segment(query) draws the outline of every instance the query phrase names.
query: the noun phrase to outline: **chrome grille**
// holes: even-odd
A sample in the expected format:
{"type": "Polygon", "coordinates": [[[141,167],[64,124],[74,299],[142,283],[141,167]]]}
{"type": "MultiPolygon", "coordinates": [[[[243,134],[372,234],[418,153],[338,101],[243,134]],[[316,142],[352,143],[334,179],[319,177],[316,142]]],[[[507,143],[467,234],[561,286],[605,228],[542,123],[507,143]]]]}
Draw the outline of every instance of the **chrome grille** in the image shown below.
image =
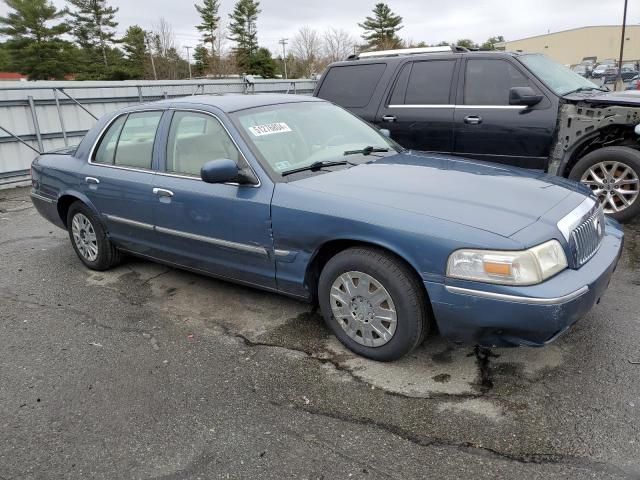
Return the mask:
{"type": "Polygon", "coordinates": [[[574,267],[578,268],[583,265],[593,257],[597,251],[600,245],[605,232],[605,222],[604,213],[602,207],[598,206],[594,212],[571,232],[570,241],[570,245],[573,256],[574,267]]]}

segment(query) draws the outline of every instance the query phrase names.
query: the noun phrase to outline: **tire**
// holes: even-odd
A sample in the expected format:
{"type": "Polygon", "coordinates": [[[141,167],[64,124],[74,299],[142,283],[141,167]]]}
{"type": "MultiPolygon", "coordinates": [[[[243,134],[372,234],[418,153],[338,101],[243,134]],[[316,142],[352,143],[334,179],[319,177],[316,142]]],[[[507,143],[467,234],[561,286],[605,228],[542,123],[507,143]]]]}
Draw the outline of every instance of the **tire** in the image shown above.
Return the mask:
{"type": "Polygon", "coordinates": [[[72,246],[80,259],[87,267],[93,270],[102,271],[110,269],[119,263],[121,258],[120,253],[108,238],[102,225],[90,208],[81,202],[77,201],[72,204],[69,208],[67,216],[67,228],[72,246]]]}
{"type": "Polygon", "coordinates": [[[322,270],[318,284],[318,299],[325,322],[343,344],[357,354],[378,361],[393,361],[409,353],[422,342],[429,329],[430,321],[424,288],[409,267],[396,257],[380,249],[363,247],[355,247],[340,252],[330,259],[322,270]]]}
{"type": "Polygon", "coordinates": [[[640,186],[640,152],[631,148],[622,146],[615,146],[601,148],[588,154],[578,161],[569,174],[569,178],[589,186],[599,198],[607,214],[617,220],[623,222],[628,221],[640,214],[640,196],[639,192],[640,186]],[[594,172],[600,180],[608,180],[605,184],[595,178],[590,170],[594,172]],[[616,180],[627,182],[627,184],[609,183],[616,180]],[[606,171],[608,167],[609,178],[603,178],[607,175],[602,170],[606,171]],[[625,198],[629,205],[625,205],[624,200],[625,198]]]}

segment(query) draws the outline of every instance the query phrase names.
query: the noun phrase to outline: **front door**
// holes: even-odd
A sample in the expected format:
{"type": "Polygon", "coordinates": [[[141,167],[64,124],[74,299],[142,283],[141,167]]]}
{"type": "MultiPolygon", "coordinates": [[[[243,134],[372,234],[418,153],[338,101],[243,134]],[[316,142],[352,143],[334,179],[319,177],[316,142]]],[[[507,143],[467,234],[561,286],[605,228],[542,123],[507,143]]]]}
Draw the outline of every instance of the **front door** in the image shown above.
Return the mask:
{"type": "Polygon", "coordinates": [[[155,199],[152,193],[155,153],[154,146],[162,111],[142,111],[122,115],[116,118],[106,130],[92,154],[90,162],[82,168],[83,188],[85,194],[101,214],[111,238],[119,246],[135,252],[151,254],[155,238],[153,230],[153,213],[152,209],[155,199]]]}
{"type": "Polygon", "coordinates": [[[556,124],[557,113],[549,99],[545,97],[541,103],[531,108],[509,105],[510,88],[529,86],[539,93],[544,93],[526,77],[520,68],[507,60],[499,59],[476,58],[467,60],[455,111],[455,153],[462,156],[518,166],[526,168],[545,169],[550,151],[556,124]]]}
{"type": "Polygon", "coordinates": [[[400,70],[388,99],[381,107],[374,122],[381,128],[390,130],[392,138],[405,148],[433,152],[451,152],[453,148],[454,93],[452,88],[456,63],[454,59],[407,62],[400,70]]]}
{"type": "Polygon", "coordinates": [[[203,164],[211,160],[226,158],[233,160],[244,169],[246,161],[220,121],[212,114],[188,111],[175,111],[171,120],[161,170],[154,180],[153,191],[155,196],[154,205],[155,229],[163,258],[175,263],[223,277],[254,285],[270,288],[275,288],[275,266],[271,233],[270,208],[273,185],[208,184],[200,180],[200,170],[203,164]]]}

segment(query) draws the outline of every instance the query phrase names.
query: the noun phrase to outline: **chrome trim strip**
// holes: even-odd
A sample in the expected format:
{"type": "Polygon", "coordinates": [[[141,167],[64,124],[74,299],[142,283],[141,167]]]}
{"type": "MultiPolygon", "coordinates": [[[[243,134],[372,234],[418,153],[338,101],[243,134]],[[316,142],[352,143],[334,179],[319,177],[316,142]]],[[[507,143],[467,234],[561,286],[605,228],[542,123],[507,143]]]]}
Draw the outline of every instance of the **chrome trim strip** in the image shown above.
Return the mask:
{"type": "Polygon", "coordinates": [[[457,105],[449,104],[401,104],[397,105],[388,105],[388,108],[412,109],[421,108],[455,108],[457,105]]]}
{"type": "Polygon", "coordinates": [[[52,203],[57,203],[57,200],[49,198],[33,192],[31,192],[30,195],[33,198],[49,203],[54,204],[52,203]]]}
{"type": "Polygon", "coordinates": [[[157,232],[203,242],[209,243],[218,246],[225,247],[246,252],[259,254],[263,256],[268,256],[268,252],[264,247],[240,243],[214,238],[162,227],[156,226],[155,229],[157,232]]]}
{"type": "Polygon", "coordinates": [[[448,104],[403,104],[399,105],[393,104],[395,105],[388,105],[388,108],[410,109],[425,108],[430,108],[437,109],[444,108],[467,109],[510,109],[519,110],[527,108],[526,106],[512,105],[470,105],[448,104]]]}
{"type": "Polygon", "coordinates": [[[545,298],[534,298],[495,293],[458,287],[449,286],[445,286],[446,290],[451,293],[490,299],[494,300],[525,304],[540,305],[556,305],[566,303],[580,297],[589,291],[589,286],[584,286],[577,290],[561,297],[545,298]]]}
{"type": "Polygon", "coordinates": [[[147,230],[155,230],[153,225],[128,219],[113,215],[103,214],[105,218],[109,220],[114,222],[123,224],[136,227],[147,230]]]}

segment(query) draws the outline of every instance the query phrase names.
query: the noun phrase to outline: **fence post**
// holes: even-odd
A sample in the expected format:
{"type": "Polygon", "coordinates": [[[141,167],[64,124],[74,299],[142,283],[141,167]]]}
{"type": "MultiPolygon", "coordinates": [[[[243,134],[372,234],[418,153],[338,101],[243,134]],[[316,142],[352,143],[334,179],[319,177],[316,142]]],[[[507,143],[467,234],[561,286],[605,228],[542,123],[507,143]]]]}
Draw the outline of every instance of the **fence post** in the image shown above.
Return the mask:
{"type": "Polygon", "coordinates": [[[56,89],[54,88],[53,90],[56,106],[60,124],[63,138],[66,147],[67,146],[69,145],[65,127],[63,115],[62,115],[60,103],[58,93],[56,89]]]}
{"type": "Polygon", "coordinates": [[[143,87],[139,86],[137,87],[138,93],[139,103],[143,103],[142,88],[143,87]]]}
{"type": "Polygon", "coordinates": [[[42,139],[39,125],[36,112],[33,96],[28,96],[28,101],[31,114],[32,120],[34,127],[40,152],[44,151],[42,139]]]}

